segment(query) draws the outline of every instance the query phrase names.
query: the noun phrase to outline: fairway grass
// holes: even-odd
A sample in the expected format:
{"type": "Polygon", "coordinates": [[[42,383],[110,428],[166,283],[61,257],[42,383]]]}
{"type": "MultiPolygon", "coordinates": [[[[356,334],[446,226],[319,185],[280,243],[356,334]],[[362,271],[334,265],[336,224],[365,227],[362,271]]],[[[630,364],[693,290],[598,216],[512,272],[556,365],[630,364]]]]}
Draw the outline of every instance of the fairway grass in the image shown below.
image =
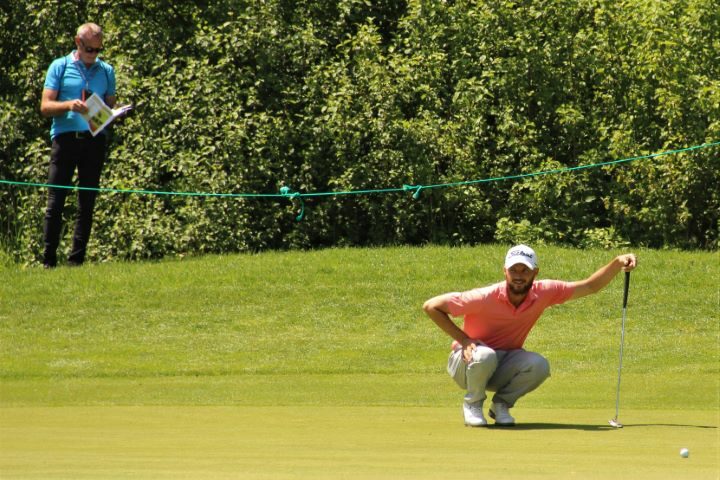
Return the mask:
{"type": "MultiPolygon", "coordinates": [[[[611,429],[606,421],[614,416],[623,282],[617,279],[600,293],[547,310],[525,345],[545,355],[551,363],[552,377],[512,410],[520,425],[512,429],[463,428],[460,410],[462,393],[444,371],[450,340],[422,313],[421,304],[433,295],[499,282],[506,245],[457,248],[338,249],[206,257],[172,261],[105,264],[45,271],[0,265],[0,479],[343,479],[541,478],[554,479],[720,479],[719,413],[720,409],[720,354],[717,298],[720,270],[717,252],[639,251],[640,266],[631,276],[620,405],[621,430],[611,429]],[[678,456],[682,447],[691,449],[688,460],[678,456]]],[[[583,279],[620,252],[539,247],[541,278],[583,279]]]]}
{"type": "Polygon", "coordinates": [[[563,479],[717,479],[718,450],[717,411],[655,411],[635,410],[623,412],[624,429],[616,430],[607,425],[608,410],[524,409],[517,413],[523,423],[514,428],[470,428],[462,426],[459,407],[162,407],[29,407],[0,409],[0,431],[3,441],[0,459],[3,479],[261,479],[440,479],[444,478],[563,479]],[[689,448],[691,454],[686,460],[679,455],[680,448],[689,448]]]}
{"type": "MultiPolygon", "coordinates": [[[[178,405],[235,406],[339,406],[348,407],[371,406],[457,406],[463,393],[444,372],[429,374],[251,374],[246,375],[127,378],[65,378],[40,381],[36,379],[3,381],[2,406],[145,406],[178,405]]],[[[719,378],[707,378],[700,382],[696,376],[676,376],[669,383],[657,375],[629,370],[622,374],[621,403],[624,408],[662,410],[686,405],[688,409],[706,409],[718,404],[714,400],[718,392],[719,378]],[[710,401],[701,405],[699,398],[710,401]]],[[[572,374],[557,372],[532,394],[522,399],[519,405],[534,408],[603,408],[614,411],[617,376],[609,367],[606,374],[572,374]]]]}

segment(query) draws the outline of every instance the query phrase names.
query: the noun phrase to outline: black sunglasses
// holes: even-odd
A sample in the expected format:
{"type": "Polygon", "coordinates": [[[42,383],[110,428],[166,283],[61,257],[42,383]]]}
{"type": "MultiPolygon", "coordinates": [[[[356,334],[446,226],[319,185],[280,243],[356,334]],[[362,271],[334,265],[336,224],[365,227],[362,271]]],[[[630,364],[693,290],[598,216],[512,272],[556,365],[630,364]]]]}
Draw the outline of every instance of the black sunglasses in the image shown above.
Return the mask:
{"type": "Polygon", "coordinates": [[[80,42],[82,45],[85,52],[90,54],[95,53],[100,53],[104,50],[103,47],[95,48],[86,46],[84,42],[81,39],[80,42]]]}

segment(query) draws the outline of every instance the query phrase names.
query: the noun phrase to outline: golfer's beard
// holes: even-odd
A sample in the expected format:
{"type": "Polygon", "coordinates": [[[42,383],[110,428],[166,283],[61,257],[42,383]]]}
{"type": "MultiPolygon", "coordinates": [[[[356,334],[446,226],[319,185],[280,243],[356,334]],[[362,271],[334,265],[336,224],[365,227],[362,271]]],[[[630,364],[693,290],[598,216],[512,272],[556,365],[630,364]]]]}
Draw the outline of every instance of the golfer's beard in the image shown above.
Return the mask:
{"type": "Polygon", "coordinates": [[[523,285],[517,285],[511,282],[508,282],[508,288],[512,294],[518,295],[522,295],[527,294],[532,287],[533,283],[533,280],[530,281],[523,285]]]}

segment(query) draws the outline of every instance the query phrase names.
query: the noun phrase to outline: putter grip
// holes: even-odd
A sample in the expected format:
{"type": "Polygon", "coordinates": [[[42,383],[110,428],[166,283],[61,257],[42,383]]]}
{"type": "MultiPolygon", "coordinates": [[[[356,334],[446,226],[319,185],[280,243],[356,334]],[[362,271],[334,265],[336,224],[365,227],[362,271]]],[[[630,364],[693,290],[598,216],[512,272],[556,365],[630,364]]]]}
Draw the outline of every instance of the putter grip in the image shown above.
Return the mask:
{"type": "Polygon", "coordinates": [[[630,272],[625,272],[624,288],[623,301],[623,309],[627,307],[628,294],[629,290],[630,274],[630,272]]]}

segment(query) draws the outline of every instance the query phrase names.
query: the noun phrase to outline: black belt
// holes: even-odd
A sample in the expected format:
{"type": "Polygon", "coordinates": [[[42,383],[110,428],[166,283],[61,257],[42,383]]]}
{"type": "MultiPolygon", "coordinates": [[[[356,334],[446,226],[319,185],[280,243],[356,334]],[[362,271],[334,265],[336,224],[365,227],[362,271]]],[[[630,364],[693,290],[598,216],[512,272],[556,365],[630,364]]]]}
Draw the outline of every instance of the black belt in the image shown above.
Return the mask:
{"type": "Polygon", "coordinates": [[[58,137],[62,137],[78,139],[90,139],[97,138],[92,136],[92,134],[88,131],[74,131],[70,132],[65,132],[58,135],[56,136],[58,137]]]}

